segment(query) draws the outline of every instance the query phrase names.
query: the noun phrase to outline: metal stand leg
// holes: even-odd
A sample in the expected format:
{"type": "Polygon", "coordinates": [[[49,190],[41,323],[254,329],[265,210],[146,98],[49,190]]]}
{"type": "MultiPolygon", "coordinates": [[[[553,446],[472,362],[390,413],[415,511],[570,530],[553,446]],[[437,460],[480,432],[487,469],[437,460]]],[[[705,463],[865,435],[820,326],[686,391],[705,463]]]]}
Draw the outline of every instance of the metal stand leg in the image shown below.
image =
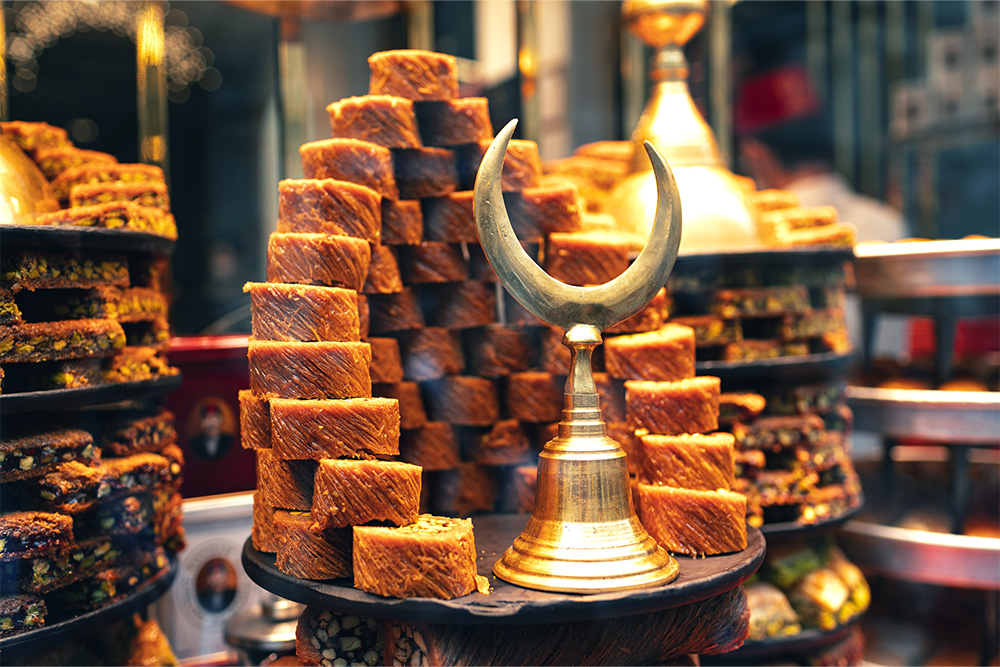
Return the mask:
{"type": "Polygon", "coordinates": [[[949,463],[950,486],[949,493],[949,498],[951,521],[951,533],[956,534],[963,534],[969,493],[969,481],[968,476],[969,468],[968,445],[956,445],[951,448],[949,463]]]}
{"type": "Polygon", "coordinates": [[[956,319],[947,302],[943,301],[938,307],[934,325],[935,329],[935,336],[934,371],[936,383],[940,384],[949,379],[954,365],[954,353],[956,333],[956,319]]]}
{"type": "Polygon", "coordinates": [[[895,498],[895,478],[894,463],[892,457],[892,451],[898,443],[896,439],[888,436],[883,436],[882,440],[883,456],[880,467],[881,489],[881,497],[888,501],[895,498]]]}
{"type": "Polygon", "coordinates": [[[984,592],[985,604],[983,619],[983,628],[980,664],[989,666],[1000,651],[1000,591],[993,590],[984,592]]]}
{"type": "Polygon", "coordinates": [[[862,342],[863,364],[862,368],[866,369],[870,369],[875,355],[876,335],[878,326],[879,311],[868,302],[862,302],[861,312],[862,322],[862,342]]]}

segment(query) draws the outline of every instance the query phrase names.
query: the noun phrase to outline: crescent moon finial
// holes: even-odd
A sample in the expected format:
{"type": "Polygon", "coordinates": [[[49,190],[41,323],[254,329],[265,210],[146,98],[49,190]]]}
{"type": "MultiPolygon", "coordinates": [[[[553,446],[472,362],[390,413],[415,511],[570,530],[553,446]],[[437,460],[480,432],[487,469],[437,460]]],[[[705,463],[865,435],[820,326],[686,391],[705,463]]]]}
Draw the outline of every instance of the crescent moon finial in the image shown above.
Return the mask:
{"type": "Polygon", "coordinates": [[[645,141],[646,149],[652,163],[658,194],[655,218],[647,243],[638,257],[624,273],[604,285],[581,287],[568,285],[551,277],[524,251],[513,231],[502,197],[502,169],[507,146],[518,122],[515,118],[509,122],[492,142],[483,159],[476,180],[474,194],[474,213],[482,247],[502,283],[515,299],[540,319],[567,330],[578,324],[591,325],[601,331],[639,311],[665,283],[678,253],[681,233],[681,210],[678,190],[671,170],[653,146],[645,141]]]}

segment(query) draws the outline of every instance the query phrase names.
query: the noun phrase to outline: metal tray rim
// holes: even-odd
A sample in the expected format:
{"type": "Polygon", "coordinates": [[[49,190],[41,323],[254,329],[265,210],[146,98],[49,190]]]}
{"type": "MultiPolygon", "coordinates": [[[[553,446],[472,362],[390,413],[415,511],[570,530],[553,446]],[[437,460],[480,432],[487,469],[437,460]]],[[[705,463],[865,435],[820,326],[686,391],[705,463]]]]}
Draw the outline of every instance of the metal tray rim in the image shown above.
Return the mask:
{"type": "Polygon", "coordinates": [[[861,243],[855,246],[854,253],[859,261],[875,261],[883,259],[931,259],[1000,254],[1000,239],[958,239],[954,240],[936,240],[902,243],[861,243]]]}
{"type": "Polygon", "coordinates": [[[875,407],[894,408],[977,410],[988,408],[1000,409],[1000,392],[980,391],[952,391],[909,389],[883,388],[849,385],[846,390],[847,399],[854,402],[875,407]]]}
{"type": "Polygon", "coordinates": [[[183,379],[181,372],[173,375],[138,381],[104,384],[87,387],[16,393],[0,395],[0,414],[24,413],[45,410],[89,406],[169,393],[180,387],[183,379]]]}
{"type": "Polygon", "coordinates": [[[8,248],[39,248],[52,249],[126,251],[147,252],[166,255],[172,252],[176,242],[168,237],[141,231],[66,225],[40,225],[1,223],[0,228],[0,238],[8,248]]]}
{"type": "Polygon", "coordinates": [[[526,589],[496,579],[492,572],[493,564],[519,533],[529,515],[494,515],[475,516],[479,574],[488,577],[492,586],[488,596],[476,592],[451,600],[424,598],[395,599],[369,594],[352,587],[349,580],[309,581],[284,574],[275,568],[275,555],[258,552],[248,537],[242,552],[243,567],[252,581],[278,595],[305,604],[322,605],[333,610],[402,620],[476,625],[553,623],[649,612],[690,604],[719,594],[741,584],[759,568],[765,553],[764,535],[757,529],[748,526],[748,548],[740,552],[698,559],[681,556],[677,558],[682,571],[676,581],[658,587],[592,595],[551,593],[526,589]]]}

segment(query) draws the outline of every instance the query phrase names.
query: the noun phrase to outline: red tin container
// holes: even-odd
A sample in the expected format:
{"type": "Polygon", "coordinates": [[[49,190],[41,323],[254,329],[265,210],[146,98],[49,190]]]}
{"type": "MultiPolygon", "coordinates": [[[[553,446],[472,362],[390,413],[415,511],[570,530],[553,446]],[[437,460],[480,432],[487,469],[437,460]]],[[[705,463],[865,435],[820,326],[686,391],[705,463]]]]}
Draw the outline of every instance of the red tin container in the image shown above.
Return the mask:
{"type": "Polygon", "coordinates": [[[169,354],[171,364],[181,369],[184,384],[166,397],[166,405],[175,415],[179,443],[185,453],[185,471],[181,493],[187,498],[256,489],[254,452],[241,446],[240,440],[238,392],[249,387],[247,354],[248,336],[174,337],[169,354]]]}

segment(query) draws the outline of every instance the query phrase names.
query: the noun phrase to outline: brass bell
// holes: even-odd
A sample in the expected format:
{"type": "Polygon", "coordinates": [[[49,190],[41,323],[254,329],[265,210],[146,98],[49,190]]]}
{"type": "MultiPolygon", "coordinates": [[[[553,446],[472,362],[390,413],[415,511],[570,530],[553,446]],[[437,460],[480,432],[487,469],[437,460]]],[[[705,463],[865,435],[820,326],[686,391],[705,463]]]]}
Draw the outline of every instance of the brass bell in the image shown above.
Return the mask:
{"type": "Polygon", "coordinates": [[[679,573],[678,563],[651,538],[637,518],[632,501],[625,454],[620,445],[606,434],[591,366],[592,351],[602,341],[600,332],[642,309],[666,281],[678,252],[681,229],[680,201],[670,168],[649,144],[645,144],[655,173],[658,195],[655,221],[647,245],[626,272],[604,285],[584,287],[568,286],[545,273],[524,251],[515,236],[502,199],[501,176],[504,154],[517,121],[511,121],[492,143],[483,160],[475,184],[474,207],[481,244],[496,273],[510,294],[537,317],[565,330],[564,342],[571,350],[572,360],[565,390],[565,403],[557,437],[545,445],[539,459],[535,508],[523,532],[494,566],[494,573],[503,580],[532,589],[574,593],[597,593],[656,586],[671,582],[679,573]]]}

